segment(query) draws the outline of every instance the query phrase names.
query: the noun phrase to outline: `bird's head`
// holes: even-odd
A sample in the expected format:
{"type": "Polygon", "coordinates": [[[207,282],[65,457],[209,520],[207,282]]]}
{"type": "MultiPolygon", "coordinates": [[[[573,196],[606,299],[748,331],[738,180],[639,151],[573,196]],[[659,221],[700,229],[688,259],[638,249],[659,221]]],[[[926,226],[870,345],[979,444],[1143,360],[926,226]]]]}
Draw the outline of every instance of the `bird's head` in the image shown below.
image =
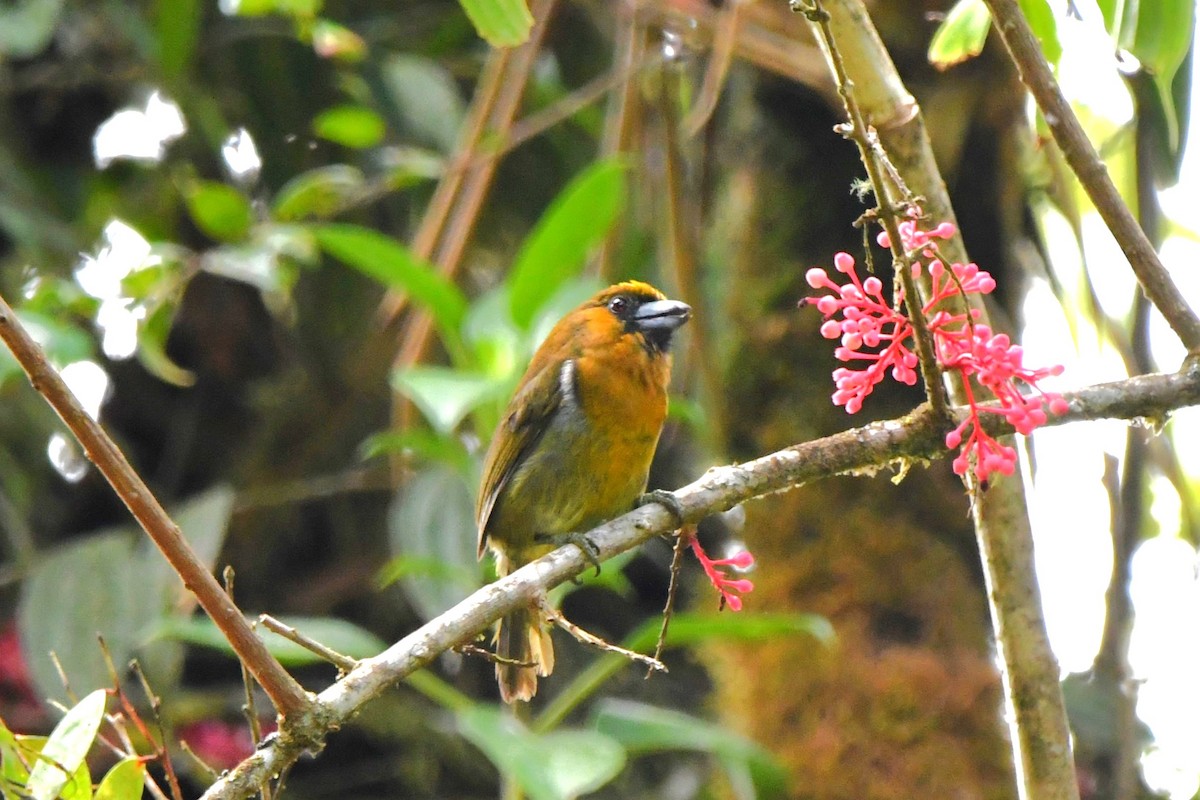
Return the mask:
{"type": "Polygon", "coordinates": [[[652,354],[667,352],[673,333],[690,318],[692,308],[683,302],[667,299],[664,294],[649,284],[637,281],[626,281],[604,289],[583,306],[594,325],[620,336],[634,336],[652,354]]]}

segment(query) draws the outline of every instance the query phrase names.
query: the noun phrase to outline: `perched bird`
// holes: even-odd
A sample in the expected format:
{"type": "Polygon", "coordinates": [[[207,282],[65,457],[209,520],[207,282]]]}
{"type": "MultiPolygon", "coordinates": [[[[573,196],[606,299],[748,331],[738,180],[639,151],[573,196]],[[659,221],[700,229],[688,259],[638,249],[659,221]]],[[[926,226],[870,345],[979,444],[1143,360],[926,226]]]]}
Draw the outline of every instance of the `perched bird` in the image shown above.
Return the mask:
{"type": "MultiPolygon", "coordinates": [[[[534,356],[512,398],[487,453],[476,511],[480,558],[488,547],[495,553],[498,574],[502,576],[570,541],[586,547],[580,536],[589,529],[632,508],[645,488],[649,467],[666,417],[672,335],[690,317],[690,306],[670,299],[648,284],[630,280],[605,289],[558,321],[534,356]]],[[[554,665],[553,648],[541,614],[530,607],[505,617],[496,632],[497,677],[503,701],[528,700],[536,693],[538,676],[550,675],[554,665]]]]}

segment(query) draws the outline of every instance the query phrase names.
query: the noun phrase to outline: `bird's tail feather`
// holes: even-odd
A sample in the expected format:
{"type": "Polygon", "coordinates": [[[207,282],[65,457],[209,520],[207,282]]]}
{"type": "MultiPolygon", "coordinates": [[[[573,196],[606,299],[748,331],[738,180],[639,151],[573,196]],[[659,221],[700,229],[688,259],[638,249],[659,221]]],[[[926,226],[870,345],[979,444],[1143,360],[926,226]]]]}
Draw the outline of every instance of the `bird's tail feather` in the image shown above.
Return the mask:
{"type": "Polygon", "coordinates": [[[522,664],[496,663],[496,675],[503,701],[510,704],[518,700],[528,701],[536,694],[538,678],[550,675],[554,667],[554,655],[550,632],[542,625],[541,614],[531,608],[518,611],[504,618],[499,624],[496,635],[496,654],[502,658],[522,664]]]}

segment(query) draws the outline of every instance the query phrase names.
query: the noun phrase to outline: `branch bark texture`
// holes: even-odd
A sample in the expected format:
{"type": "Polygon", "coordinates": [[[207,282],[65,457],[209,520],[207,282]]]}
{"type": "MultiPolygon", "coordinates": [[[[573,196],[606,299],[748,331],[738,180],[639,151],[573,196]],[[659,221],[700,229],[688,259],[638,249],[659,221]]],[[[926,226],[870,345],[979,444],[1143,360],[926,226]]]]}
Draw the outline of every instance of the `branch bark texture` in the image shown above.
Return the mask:
{"type": "MultiPolygon", "coordinates": [[[[265,778],[289,767],[307,747],[318,746],[330,732],[347,723],[364,704],[406,676],[430,663],[441,653],[482,633],[498,618],[529,603],[554,586],[590,568],[591,564],[575,546],[567,546],[531,563],[495,583],[485,586],[444,614],[422,626],[379,655],[359,662],[346,676],[318,695],[315,712],[304,722],[306,729],[285,725],[278,737],[211,786],[203,800],[230,800],[252,796],[265,778]]],[[[946,430],[926,405],[901,419],[878,422],[775,452],[746,463],[715,468],[675,493],[686,523],[693,523],[746,501],[840,474],[857,474],[942,457],[946,430]]],[[[1174,408],[1200,404],[1200,364],[1178,374],[1145,376],[1065,394],[1070,411],[1049,421],[1051,425],[1106,418],[1163,420],[1174,408]]],[[[672,530],[676,524],[670,512],[653,503],[598,527],[588,534],[603,560],[672,530]]],[[[987,415],[994,423],[993,434],[1008,432],[997,415],[987,415]]]]}

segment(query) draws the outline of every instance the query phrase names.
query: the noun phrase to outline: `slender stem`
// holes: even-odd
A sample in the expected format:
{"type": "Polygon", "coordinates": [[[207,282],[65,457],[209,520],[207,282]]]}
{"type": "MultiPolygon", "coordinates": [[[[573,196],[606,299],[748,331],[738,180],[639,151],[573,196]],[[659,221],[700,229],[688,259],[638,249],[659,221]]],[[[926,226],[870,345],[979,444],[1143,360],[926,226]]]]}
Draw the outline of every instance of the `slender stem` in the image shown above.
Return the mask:
{"type": "Polygon", "coordinates": [[[88,457],[92,461],[227,639],[237,655],[263,687],[280,714],[286,717],[305,711],[311,706],[311,698],[271,655],[250,627],[242,614],[194,552],[185,538],[117,446],[98,423],[90,417],[5,301],[0,296],[0,335],[27,374],[32,385],[54,409],[83,447],[88,457]]]}
{"type": "Polygon", "coordinates": [[[911,271],[912,260],[905,249],[896,212],[898,205],[893,202],[891,184],[884,176],[884,166],[880,163],[865,115],[858,102],[830,24],[830,14],[824,10],[821,0],[812,0],[811,6],[799,6],[817,31],[833,72],[841,99],[850,121],[848,126],[842,126],[843,132],[857,145],[878,205],[877,214],[889,237],[895,271],[904,289],[908,315],[913,327],[915,344],[927,396],[934,413],[944,415],[949,406],[940,368],[937,362],[933,340],[923,313],[923,304],[911,271]]]}
{"type": "Polygon", "coordinates": [[[1120,246],[1147,297],[1163,315],[1190,353],[1200,353],[1200,319],[1190,307],[1158,257],[1152,244],[1123,200],[1108,174],[1107,170],[1057,83],[1034,35],[1018,6],[1017,0],[985,0],[998,30],[1024,82],[1034,97],[1058,145],[1098,211],[1120,246]]]}

